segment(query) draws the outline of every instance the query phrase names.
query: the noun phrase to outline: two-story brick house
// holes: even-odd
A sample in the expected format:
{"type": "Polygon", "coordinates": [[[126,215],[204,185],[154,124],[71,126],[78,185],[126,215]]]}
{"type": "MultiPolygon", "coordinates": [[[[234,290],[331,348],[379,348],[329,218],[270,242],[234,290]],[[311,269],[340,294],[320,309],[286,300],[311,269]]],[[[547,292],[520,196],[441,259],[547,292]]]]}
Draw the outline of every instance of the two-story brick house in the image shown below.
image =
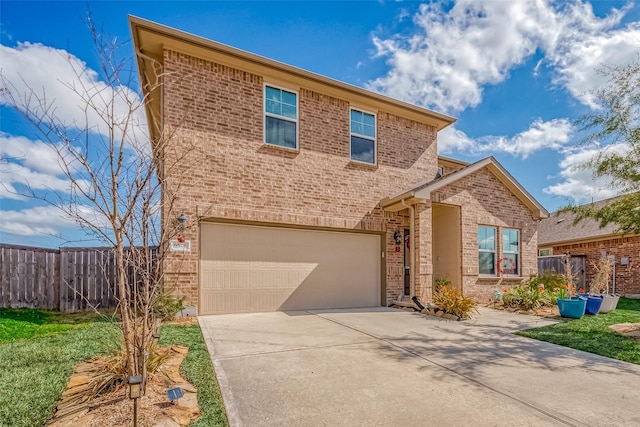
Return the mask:
{"type": "MultiPolygon", "coordinates": [[[[164,265],[165,276],[200,314],[299,309],[360,307],[386,305],[404,295],[430,301],[434,278],[445,277],[466,294],[485,299],[505,280],[515,282],[536,270],[537,222],[548,213],[492,157],[470,164],[437,156],[437,132],[454,122],[454,118],[132,16],[130,21],[152,140],[171,133],[169,145],[159,160],[163,167],[165,190],[176,196],[172,211],[184,213],[190,226],[182,233],[191,249],[171,253],[164,265]]],[[[176,222],[165,214],[164,227],[174,227],[176,222]]]]}

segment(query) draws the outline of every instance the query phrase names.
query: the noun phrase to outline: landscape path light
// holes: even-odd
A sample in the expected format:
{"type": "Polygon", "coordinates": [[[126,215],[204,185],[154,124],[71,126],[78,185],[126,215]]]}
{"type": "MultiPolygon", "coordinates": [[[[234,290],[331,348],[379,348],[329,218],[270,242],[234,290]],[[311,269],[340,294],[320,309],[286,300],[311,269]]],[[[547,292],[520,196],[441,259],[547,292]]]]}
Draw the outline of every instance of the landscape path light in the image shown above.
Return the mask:
{"type": "Polygon", "coordinates": [[[133,415],[133,426],[137,427],[137,399],[141,397],[142,387],[142,375],[136,375],[134,376],[130,376],[128,381],[129,387],[129,395],[130,399],[133,399],[134,403],[133,410],[134,408],[133,415]]]}

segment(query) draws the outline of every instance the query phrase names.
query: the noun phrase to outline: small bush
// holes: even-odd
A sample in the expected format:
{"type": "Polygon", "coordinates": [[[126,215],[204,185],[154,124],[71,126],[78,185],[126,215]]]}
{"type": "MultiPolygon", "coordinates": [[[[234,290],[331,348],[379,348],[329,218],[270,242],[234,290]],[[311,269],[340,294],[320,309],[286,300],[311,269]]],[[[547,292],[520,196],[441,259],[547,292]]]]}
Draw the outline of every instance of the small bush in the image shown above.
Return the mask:
{"type": "Polygon", "coordinates": [[[474,311],[477,303],[471,298],[462,296],[458,290],[444,286],[439,286],[434,294],[433,301],[438,308],[448,313],[457,315],[462,318],[468,318],[473,310],[474,311]]]}
{"type": "Polygon", "coordinates": [[[556,304],[556,296],[561,293],[566,289],[566,283],[564,275],[548,270],[541,274],[533,275],[516,286],[509,289],[505,289],[502,298],[503,304],[507,307],[520,308],[526,310],[536,309],[542,306],[548,306],[556,304]]]}
{"type": "Polygon", "coordinates": [[[451,281],[445,278],[439,277],[434,280],[434,286],[436,290],[440,287],[442,286],[444,287],[449,287],[447,286],[451,285],[451,281]]]}
{"type": "Polygon", "coordinates": [[[158,318],[162,321],[170,321],[175,319],[176,314],[184,309],[184,297],[177,298],[168,294],[169,293],[164,293],[159,295],[154,302],[153,307],[154,312],[157,318],[158,318]]]}

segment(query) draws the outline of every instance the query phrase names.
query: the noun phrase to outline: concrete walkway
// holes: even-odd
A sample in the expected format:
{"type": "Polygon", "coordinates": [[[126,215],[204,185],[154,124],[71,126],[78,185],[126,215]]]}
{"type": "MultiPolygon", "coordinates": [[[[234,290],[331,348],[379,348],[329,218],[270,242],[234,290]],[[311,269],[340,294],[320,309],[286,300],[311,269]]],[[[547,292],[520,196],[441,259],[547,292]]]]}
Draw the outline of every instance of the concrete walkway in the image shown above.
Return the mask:
{"type": "Polygon", "coordinates": [[[640,426],[640,366],[617,361],[513,335],[514,331],[549,324],[550,320],[481,308],[479,317],[465,322],[455,322],[387,308],[202,316],[199,320],[218,378],[231,426],[568,426],[640,426]]]}

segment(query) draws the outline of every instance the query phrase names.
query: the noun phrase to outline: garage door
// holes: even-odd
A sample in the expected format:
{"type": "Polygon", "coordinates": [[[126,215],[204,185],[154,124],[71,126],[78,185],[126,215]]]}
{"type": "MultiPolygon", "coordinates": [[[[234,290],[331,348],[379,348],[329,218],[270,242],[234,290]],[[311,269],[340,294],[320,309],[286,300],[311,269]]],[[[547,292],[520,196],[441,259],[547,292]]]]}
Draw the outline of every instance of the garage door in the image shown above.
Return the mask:
{"type": "Polygon", "coordinates": [[[379,306],[381,293],[380,282],[381,263],[380,236],[373,234],[308,230],[228,224],[203,223],[201,228],[200,297],[200,314],[208,314],[353,307],[379,306]]]}

